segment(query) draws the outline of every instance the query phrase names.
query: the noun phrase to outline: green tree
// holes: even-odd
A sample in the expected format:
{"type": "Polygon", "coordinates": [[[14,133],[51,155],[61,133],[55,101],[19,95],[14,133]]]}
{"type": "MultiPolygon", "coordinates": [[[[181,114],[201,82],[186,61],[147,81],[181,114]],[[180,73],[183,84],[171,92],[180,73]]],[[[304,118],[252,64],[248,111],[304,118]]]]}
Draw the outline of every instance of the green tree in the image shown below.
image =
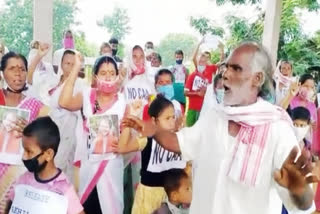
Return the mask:
{"type": "Polygon", "coordinates": [[[130,19],[127,13],[127,10],[122,8],[116,7],[111,15],[105,15],[102,20],[98,21],[97,22],[98,26],[106,28],[111,35],[111,36],[116,38],[121,41],[124,39],[127,34],[129,34],[131,29],[129,25],[130,21],[130,19]]]}
{"type": "MultiPolygon", "coordinates": [[[[53,46],[54,50],[56,50],[62,48],[62,40],[64,31],[69,29],[72,25],[76,25],[79,24],[75,22],[75,12],[78,10],[76,6],[76,0],[54,0],[53,15],[53,46]]],[[[78,50],[78,45],[77,48],[78,50]]]]}
{"type": "Polygon", "coordinates": [[[190,19],[190,25],[203,36],[208,33],[222,37],[223,37],[224,33],[224,29],[220,27],[215,26],[215,24],[209,19],[205,17],[201,17],[203,16],[196,18],[191,16],[190,19]]]}
{"type": "MultiPolygon", "coordinates": [[[[290,0],[286,2],[288,2],[297,6],[301,7],[306,8],[310,11],[315,11],[319,9],[320,8],[320,4],[319,1],[315,0],[290,0]]],[[[216,0],[216,2],[218,5],[222,5],[229,2],[233,4],[233,5],[244,4],[254,4],[261,3],[261,0],[216,0]]]]}
{"type": "Polygon", "coordinates": [[[191,59],[194,49],[197,43],[197,39],[193,36],[192,35],[179,33],[180,34],[169,33],[171,34],[166,35],[160,42],[159,46],[157,48],[156,46],[156,51],[160,54],[162,58],[162,62],[163,66],[166,66],[173,65],[175,62],[174,54],[176,50],[180,49],[184,52],[185,60],[187,60],[191,59]]]}
{"type": "Polygon", "coordinates": [[[29,52],[29,44],[32,39],[33,35],[32,4],[33,0],[5,0],[4,6],[0,12],[0,37],[4,42],[9,49],[14,51],[19,52],[25,55],[29,52]]]}
{"type": "Polygon", "coordinates": [[[84,32],[77,32],[74,34],[75,42],[75,46],[76,46],[78,51],[82,53],[84,56],[88,57],[92,57],[97,56],[98,52],[98,47],[94,44],[88,43],[86,40],[86,38],[84,32]]]}
{"type": "MultiPolygon", "coordinates": [[[[320,39],[320,35],[318,34],[313,38],[303,32],[300,20],[300,16],[296,9],[306,9],[310,11],[319,10],[319,4],[317,1],[309,0],[283,0],[283,4],[281,20],[281,25],[279,41],[278,56],[279,59],[284,59],[292,61],[294,65],[294,70],[296,74],[301,74],[307,71],[314,65],[320,65],[320,39]]],[[[227,48],[232,49],[235,45],[244,40],[252,40],[261,41],[263,30],[264,14],[258,4],[258,8],[261,11],[259,16],[254,22],[250,22],[244,18],[232,16],[227,17],[227,21],[231,36],[226,38],[227,48]]],[[[319,75],[317,75],[316,79],[320,79],[319,75]]]]}
{"type": "MultiPolygon", "coordinates": [[[[33,0],[5,0],[4,7],[0,11],[0,37],[5,43],[7,47],[11,50],[27,55],[29,51],[29,45],[33,38],[33,0]]],[[[62,37],[64,30],[68,29],[71,25],[76,24],[74,20],[74,14],[77,9],[75,5],[76,1],[74,0],[54,0],[53,15],[53,45],[54,49],[60,48],[62,44],[62,37]]]]}

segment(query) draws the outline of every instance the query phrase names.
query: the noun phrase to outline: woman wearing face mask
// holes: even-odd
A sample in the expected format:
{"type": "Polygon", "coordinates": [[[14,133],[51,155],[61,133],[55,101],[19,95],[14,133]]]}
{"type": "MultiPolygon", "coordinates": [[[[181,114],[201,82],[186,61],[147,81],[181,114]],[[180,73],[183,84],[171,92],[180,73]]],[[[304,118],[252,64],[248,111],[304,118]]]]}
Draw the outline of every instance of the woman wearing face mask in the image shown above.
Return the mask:
{"type": "MultiPolygon", "coordinates": [[[[127,64],[128,70],[128,77],[124,84],[123,88],[126,100],[127,105],[132,109],[134,107],[140,107],[135,109],[135,113],[136,111],[138,117],[142,118],[143,107],[148,103],[148,99],[150,95],[156,95],[155,85],[148,79],[146,62],[145,55],[143,50],[141,46],[136,45],[129,51],[127,64]]],[[[125,180],[129,179],[128,184],[132,179],[132,186],[135,187],[139,183],[140,177],[140,171],[141,165],[140,156],[140,152],[136,152],[125,156],[125,165],[132,163],[126,168],[125,173],[125,180]],[[130,176],[130,170],[133,173],[130,176]]],[[[133,192],[130,188],[130,184],[126,185],[127,181],[125,181],[125,185],[129,188],[125,188],[125,191],[133,192]]],[[[126,197],[130,198],[129,193],[125,193],[126,197]]],[[[126,202],[126,205],[131,204],[131,202],[126,202]]]]}
{"type": "MultiPolygon", "coordinates": [[[[27,61],[25,57],[19,54],[13,52],[9,52],[2,57],[1,62],[0,70],[2,71],[3,77],[7,87],[0,90],[0,94],[2,98],[1,105],[20,108],[22,109],[29,110],[30,114],[29,121],[25,121],[19,120],[15,123],[14,129],[20,134],[26,124],[26,122],[30,122],[39,117],[47,115],[50,110],[45,106],[38,100],[32,97],[27,96],[23,93],[26,89],[27,67],[28,69],[27,61]]],[[[8,199],[8,192],[9,188],[19,175],[24,172],[24,167],[20,165],[9,164],[1,161],[0,166],[0,180],[1,184],[0,189],[0,213],[3,213],[4,205],[8,199]]]]}
{"type": "Polygon", "coordinates": [[[64,32],[62,43],[62,48],[58,50],[55,51],[53,55],[53,64],[55,72],[57,73],[59,77],[62,75],[62,71],[60,65],[63,54],[65,50],[74,50],[75,48],[73,34],[71,30],[68,30],[64,32]]]}
{"type": "MultiPolygon", "coordinates": [[[[109,213],[122,213],[124,205],[123,202],[123,159],[121,155],[112,160],[106,159],[99,161],[89,161],[87,143],[82,144],[77,144],[76,155],[76,161],[80,161],[80,181],[79,194],[86,213],[104,214],[109,213]]],[[[125,111],[126,106],[124,97],[118,93],[118,83],[119,73],[117,65],[113,58],[105,56],[99,58],[93,68],[93,79],[96,83],[97,88],[92,88],[89,93],[75,94],[74,87],[80,68],[80,58],[77,56],[71,72],[63,87],[59,100],[59,105],[72,111],[79,111],[82,107],[85,118],[95,115],[118,115],[119,121],[121,121],[125,111]]],[[[90,139],[87,126],[85,122],[86,138],[92,144],[90,139]]]]}
{"type": "MultiPolygon", "coordinates": [[[[55,121],[59,128],[61,135],[61,142],[55,160],[58,167],[68,176],[69,180],[73,181],[75,174],[73,164],[75,154],[76,142],[83,142],[82,132],[83,120],[81,115],[81,111],[75,111],[67,109],[59,105],[58,101],[62,90],[62,88],[72,69],[75,59],[76,52],[72,50],[65,50],[63,53],[60,65],[63,74],[58,78],[57,75],[50,75],[50,71],[44,71],[45,84],[42,80],[41,91],[38,93],[41,93],[44,100],[51,108],[50,116],[55,121]],[[70,130],[77,130],[75,131],[68,131],[70,130]]],[[[48,52],[49,48],[48,44],[44,44],[40,43],[39,49],[37,50],[29,67],[28,80],[29,84],[34,85],[34,75],[37,68],[41,67],[43,58],[48,52]]],[[[78,78],[75,85],[75,94],[79,94],[88,89],[85,82],[80,78],[78,78]]]]}

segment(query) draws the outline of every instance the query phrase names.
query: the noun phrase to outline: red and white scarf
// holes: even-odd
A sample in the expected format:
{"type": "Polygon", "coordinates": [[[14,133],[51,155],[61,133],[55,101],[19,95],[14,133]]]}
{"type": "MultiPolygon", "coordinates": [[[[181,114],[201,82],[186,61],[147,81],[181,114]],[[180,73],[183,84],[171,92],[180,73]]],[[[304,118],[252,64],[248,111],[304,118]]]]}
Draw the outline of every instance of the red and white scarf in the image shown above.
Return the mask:
{"type": "Polygon", "coordinates": [[[260,98],[259,97],[256,103],[248,106],[238,107],[234,107],[226,106],[220,109],[228,120],[233,121],[241,125],[240,131],[237,136],[237,142],[232,153],[231,161],[228,167],[227,174],[232,179],[251,186],[255,186],[263,154],[267,143],[268,143],[267,139],[269,135],[270,128],[272,123],[279,120],[283,120],[289,123],[293,128],[292,121],[287,113],[281,108],[267,102],[260,98]]]}
{"type": "Polygon", "coordinates": [[[288,77],[283,75],[280,71],[281,62],[280,60],[275,71],[274,75],[274,79],[278,86],[279,83],[283,84],[285,88],[289,88],[291,84],[291,83],[296,81],[296,78],[292,77],[288,77]]]}

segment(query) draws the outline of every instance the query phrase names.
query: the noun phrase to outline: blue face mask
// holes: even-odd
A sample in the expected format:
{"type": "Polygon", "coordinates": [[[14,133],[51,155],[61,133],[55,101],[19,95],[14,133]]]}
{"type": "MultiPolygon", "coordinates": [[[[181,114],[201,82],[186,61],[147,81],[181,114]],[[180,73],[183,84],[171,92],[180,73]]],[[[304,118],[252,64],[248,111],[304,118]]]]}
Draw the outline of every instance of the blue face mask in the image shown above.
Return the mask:
{"type": "Polygon", "coordinates": [[[173,99],[174,95],[174,89],[172,84],[168,84],[170,85],[159,86],[157,89],[158,93],[163,94],[166,99],[171,100],[173,99]]]}
{"type": "Polygon", "coordinates": [[[180,60],[176,60],[176,63],[179,65],[181,65],[183,61],[182,59],[178,59],[180,60]]]}
{"type": "Polygon", "coordinates": [[[216,89],[216,97],[217,101],[219,104],[223,102],[224,96],[224,91],[225,93],[224,89],[216,89]]]}

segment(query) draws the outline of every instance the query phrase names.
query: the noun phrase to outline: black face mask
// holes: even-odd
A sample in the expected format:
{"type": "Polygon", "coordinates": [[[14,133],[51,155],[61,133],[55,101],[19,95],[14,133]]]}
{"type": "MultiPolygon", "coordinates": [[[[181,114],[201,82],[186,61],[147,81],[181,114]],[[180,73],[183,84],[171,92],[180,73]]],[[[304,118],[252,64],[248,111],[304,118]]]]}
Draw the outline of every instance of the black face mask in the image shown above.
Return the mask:
{"type": "Polygon", "coordinates": [[[116,56],[118,50],[116,49],[112,49],[112,56],[116,56]]]}
{"type": "Polygon", "coordinates": [[[46,167],[47,163],[47,161],[45,161],[41,164],[40,165],[38,159],[43,153],[42,151],[41,153],[32,158],[28,160],[23,160],[23,162],[25,166],[29,172],[39,173],[40,172],[46,167]]]}

